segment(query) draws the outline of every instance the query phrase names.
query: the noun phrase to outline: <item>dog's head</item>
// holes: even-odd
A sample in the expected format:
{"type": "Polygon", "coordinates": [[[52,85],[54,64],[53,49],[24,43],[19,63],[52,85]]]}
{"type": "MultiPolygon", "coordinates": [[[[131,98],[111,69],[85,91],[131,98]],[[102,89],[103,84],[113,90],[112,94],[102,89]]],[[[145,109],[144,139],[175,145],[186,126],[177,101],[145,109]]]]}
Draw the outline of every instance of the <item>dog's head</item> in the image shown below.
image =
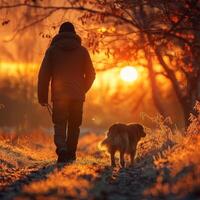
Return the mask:
{"type": "Polygon", "coordinates": [[[146,135],[146,134],[142,125],[138,124],[130,124],[129,123],[128,128],[129,133],[133,133],[137,135],[138,139],[142,138],[140,137],[145,137],[146,135]]]}

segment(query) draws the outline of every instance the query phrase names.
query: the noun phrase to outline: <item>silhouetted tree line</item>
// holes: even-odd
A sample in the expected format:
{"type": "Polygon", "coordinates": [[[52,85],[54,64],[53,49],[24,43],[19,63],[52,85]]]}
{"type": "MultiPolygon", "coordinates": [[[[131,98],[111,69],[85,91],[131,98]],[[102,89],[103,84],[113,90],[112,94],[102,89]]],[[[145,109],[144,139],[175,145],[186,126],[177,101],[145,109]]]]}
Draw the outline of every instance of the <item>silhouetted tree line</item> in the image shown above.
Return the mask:
{"type": "Polygon", "coordinates": [[[22,83],[21,79],[15,79],[5,78],[0,81],[0,94],[1,106],[2,104],[0,111],[0,127],[15,127],[18,132],[25,131],[29,129],[33,129],[37,128],[42,125],[48,125],[47,121],[48,113],[44,112],[43,118],[41,115],[41,110],[37,103],[37,101],[36,103],[31,95],[30,97],[30,93],[35,92],[35,85],[33,89],[30,84],[31,83],[26,82],[26,84],[22,83]]]}

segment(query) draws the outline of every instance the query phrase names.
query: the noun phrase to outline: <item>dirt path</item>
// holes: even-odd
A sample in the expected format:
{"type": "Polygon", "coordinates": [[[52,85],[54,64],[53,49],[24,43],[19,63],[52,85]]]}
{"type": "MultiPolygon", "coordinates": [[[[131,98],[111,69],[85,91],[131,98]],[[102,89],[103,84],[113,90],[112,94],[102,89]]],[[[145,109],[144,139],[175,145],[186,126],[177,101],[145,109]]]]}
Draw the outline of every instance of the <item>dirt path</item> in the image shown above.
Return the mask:
{"type": "Polygon", "coordinates": [[[89,157],[83,160],[79,159],[75,164],[59,167],[53,164],[44,167],[38,166],[21,169],[17,171],[11,168],[7,172],[7,178],[12,180],[15,175],[21,178],[4,188],[4,189],[1,193],[1,199],[11,199],[20,197],[23,199],[49,197],[57,199],[67,198],[72,199],[138,199],[142,199],[142,191],[155,181],[151,178],[149,178],[149,174],[145,173],[145,169],[140,165],[144,165],[141,162],[137,163],[134,168],[129,168],[123,169],[119,168],[111,168],[106,166],[104,162],[100,162],[98,157],[90,159],[89,157]]]}
{"type": "Polygon", "coordinates": [[[78,154],[78,159],[74,164],[63,166],[59,166],[55,165],[55,160],[49,161],[37,161],[33,162],[31,158],[31,164],[27,167],[22,166],[17,168],[10,165],[8,167],[8,163],[4,163],[4,167],[1,171],[1,180],[2,186],[0,194],[0,199],[77,199],[107,199],[111,200],[122,199],[143,199],[143,191],[151,185],[155,181],[156,173],[152,163],[152,157],[150,156],[137,162],[133,168],[125,168],[123,169],[119,167],[113,168],[109,167],[109,157],[97,150],[96,146],[99,139],[95,142],[93,137],[89,145],[84,139],[82,140],[78,154]]]}

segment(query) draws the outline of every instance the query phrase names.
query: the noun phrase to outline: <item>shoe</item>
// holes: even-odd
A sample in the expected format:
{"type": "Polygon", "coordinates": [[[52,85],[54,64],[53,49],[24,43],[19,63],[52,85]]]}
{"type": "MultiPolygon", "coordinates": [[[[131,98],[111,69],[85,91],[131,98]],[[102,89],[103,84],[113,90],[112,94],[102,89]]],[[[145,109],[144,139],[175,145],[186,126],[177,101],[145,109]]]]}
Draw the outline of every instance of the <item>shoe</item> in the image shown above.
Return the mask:
{"type": "Polygon", "coordinates": [[[67,163],[71,163],[75,161],[76,161],[76,156],[74,153],[73,155],[68,153],[66,153],[66,160],[65,158],[66,162],[67,163]]]}
{"type": "Polygon", "coordinates": [[[67,155],[66,151],[61,151],[58,155],[57,164],[61,163],[65,163],[66,161],[66,153],[67,155]]]}
{"type": "Polygon", "coordinates": [[[57,164],[65,164],[74,162],[76,160],[76,156],[74,155],[69,154],[65,151],[61,151],[58,155],[57,164]]]}

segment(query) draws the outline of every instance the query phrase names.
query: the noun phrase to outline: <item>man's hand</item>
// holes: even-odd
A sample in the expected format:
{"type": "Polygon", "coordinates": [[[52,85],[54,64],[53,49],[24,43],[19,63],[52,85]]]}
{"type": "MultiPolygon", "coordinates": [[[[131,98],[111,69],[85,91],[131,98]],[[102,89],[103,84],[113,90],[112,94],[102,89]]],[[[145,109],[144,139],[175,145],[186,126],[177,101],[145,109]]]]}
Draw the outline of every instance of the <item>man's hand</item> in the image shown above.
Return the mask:
{"type": "Polygon", "coordinates": [[[41,106],[47,106],[48,104],[49,103],[45,103],[39,102],[41,106]]]}

